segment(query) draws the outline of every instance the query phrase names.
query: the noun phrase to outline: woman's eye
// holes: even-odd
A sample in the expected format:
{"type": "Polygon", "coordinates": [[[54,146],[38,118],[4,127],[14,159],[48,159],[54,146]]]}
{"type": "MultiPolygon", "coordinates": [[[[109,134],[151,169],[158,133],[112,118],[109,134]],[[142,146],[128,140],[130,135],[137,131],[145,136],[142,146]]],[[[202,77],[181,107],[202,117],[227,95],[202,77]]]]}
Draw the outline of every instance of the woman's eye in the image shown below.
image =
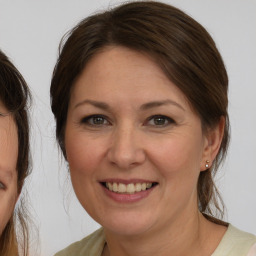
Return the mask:
{"type": "Polygon", "coordinates": [[[172,123],[174,123],[174,120],[170,118],[165,116],[157,115],[158,116],[154,116],[149,118],[147,123],[151,126],[155,126],[164,127],[172,123]]]}
{"type": "Polygon", "coordinates": [[[108,125],[110,124],[108,120],[103,116],[97,115],[92,115],[94,116],[90,116],[83,118],[81,122],[84,124],[87,124],[93,126],[99,126],[108,125]]]}
{"type": "Polygon", "coordinates": [[[0,189],[5,189],[5,185],[1,182],[0,183],[0,189]]]}

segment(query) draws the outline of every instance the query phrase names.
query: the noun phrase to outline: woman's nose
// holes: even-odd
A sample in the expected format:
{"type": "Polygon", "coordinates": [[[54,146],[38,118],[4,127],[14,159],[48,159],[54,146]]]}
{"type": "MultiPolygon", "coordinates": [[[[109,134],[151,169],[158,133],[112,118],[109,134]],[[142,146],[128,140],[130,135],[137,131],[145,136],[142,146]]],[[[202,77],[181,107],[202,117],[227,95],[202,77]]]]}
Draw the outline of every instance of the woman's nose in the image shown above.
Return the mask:
{"type": "Polygon", "coordinates": [[[128,169],[136,166],[142,164],[145,160],[146,156],[141,141],[141,137],[139,132],[134,128],[125,127],[121,129],[116,130],[112,138],[112,142],[107,155],[109,161],[121,169],[128,169]]]}

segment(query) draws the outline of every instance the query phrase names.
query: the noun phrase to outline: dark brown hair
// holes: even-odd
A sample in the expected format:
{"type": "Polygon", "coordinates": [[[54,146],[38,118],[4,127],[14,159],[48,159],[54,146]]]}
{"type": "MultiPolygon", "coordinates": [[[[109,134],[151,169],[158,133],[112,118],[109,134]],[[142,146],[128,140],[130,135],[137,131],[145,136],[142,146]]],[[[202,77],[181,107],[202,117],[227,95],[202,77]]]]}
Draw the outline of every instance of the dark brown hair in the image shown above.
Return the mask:
{"type": "MultiPolygon", "coordinates": [[[[9,112],[7,113],[0,113],[1,116],[12,115],[17,126],[18,138],[18,146],[17,173],[18,174],[17,185],[18,192],[20,195],[25,179],[29,174],[29,128],[27,111],[30,94],[25,80],[16,68],[2,51],[0,51],[0,100],[9,112]]],[[[28,229],[25,221],[26,217],[24,198],[20,198],[19,205],[17,206],[13,215],[7,224],[0,238],[0,256],[9,256],[18,255],[18,247],[23,256],[28,255],[28,229]],[[19,225],[19,229],[17,231],[17,225],[19,225]]]]}
{"type": "Polygon", "coordinates": [[[226,155],[229,139],[229,122],[227,110],[228,102],[227,96],[228,84],[227,73],[222,59],[211,36],[199,23],[180,10],[172,6],[158,2],[150,1],[135,2],[122,5],[108,11],[91,16],[83,20],[64,37],[59,48],[59,57],[53,73],[51,88],[51,105],[56,121],[56,133],[59,144],[65,157],[64,134],[71,89],[75,81],[91,58],[102,49],[108,46],[122,46],[145,54],[151,57],[159,66],[170,80],[182,91],[201,120],[204,131],[214,127],[219,123],[221,117],[225,117],[225,127],[223,140],[218,154],[211,168],[201,173],[198,182],[198,208],[203,213],[214,216],[219,212],[221,218],[223,213],[218,201],[222,202],[214,183],[213,178],[220,164],[226,155]],[[211,207],[211,201],[215,206],[216,214],[211,207]]]}

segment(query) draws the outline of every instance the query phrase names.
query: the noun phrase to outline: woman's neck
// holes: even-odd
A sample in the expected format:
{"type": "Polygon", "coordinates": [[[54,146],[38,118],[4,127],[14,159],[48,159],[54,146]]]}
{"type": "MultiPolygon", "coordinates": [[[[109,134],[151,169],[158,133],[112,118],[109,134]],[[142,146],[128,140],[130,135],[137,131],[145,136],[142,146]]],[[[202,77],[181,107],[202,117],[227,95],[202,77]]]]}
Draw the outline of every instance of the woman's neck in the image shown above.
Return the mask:
{"type": "Polygon", "coordinates": [[[134,236],[121,236],[123,235],[113,233],[105,229],[105,232],[107,243],[104,249],[103,256],[149,256],[153,255],[170,256],[168,255],[176,256],[191,255],[204,256],[212,254],[221,240],[226,230],[226,227],[215,224],[207,220],[200,212],[184,219],[181,215],[180,218],[171,224],[167,224],[163,227],[159,227],[157,230],[153,228],[150,230],[142,234],[134,236]]]}

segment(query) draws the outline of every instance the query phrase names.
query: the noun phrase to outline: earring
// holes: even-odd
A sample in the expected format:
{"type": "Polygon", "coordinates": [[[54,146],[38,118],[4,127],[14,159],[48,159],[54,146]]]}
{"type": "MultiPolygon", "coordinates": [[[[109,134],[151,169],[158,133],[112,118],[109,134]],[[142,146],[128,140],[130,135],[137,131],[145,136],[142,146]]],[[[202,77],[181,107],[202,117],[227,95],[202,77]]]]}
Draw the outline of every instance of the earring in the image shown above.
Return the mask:
{"type": "Polygon", "coordinates": [[[205,167],[208,168],[209,168],[209,164],[210,162],[211,161],[207,160],[206,161],[205,167]]]}

